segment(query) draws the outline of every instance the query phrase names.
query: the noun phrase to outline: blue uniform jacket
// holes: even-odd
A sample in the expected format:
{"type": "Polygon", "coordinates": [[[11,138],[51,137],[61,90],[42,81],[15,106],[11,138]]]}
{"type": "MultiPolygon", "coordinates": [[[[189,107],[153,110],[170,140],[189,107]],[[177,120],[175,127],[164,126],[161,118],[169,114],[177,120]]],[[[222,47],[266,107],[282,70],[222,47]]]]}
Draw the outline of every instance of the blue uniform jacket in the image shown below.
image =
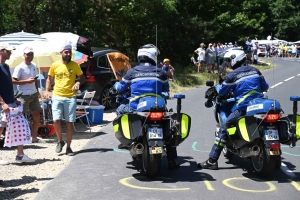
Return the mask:
{"type": "Polygon", "coordinates": [[[245,111],[250,100],[257,98],[262,98],[263,96],[262,92],[266,91],[269,87],[268,83],[265,80],[261,73],[258,69],[251,66],[242,66],[229,73],[226,77],[219,91],[218,91],[220,95],[224,95],[228,94],[232,89],[236,103],[232,111],[232,112],[237,109],[245,111]]]}
{"type": "Polygon", "coordinates": [[[169,85],[167,77],[163,70],[154,66],[149,63],[141,63],[141,64],[129,70],[124,76],[121,81],[117,83],[116,89],[120,92],[124,91],[130,87],[131,87],[131,97],[129,98],[130,102],[130,107],[135,110],[136,110],[139,99],[144,96],[161,96],[162,92],[169,92],[169,85]]]}

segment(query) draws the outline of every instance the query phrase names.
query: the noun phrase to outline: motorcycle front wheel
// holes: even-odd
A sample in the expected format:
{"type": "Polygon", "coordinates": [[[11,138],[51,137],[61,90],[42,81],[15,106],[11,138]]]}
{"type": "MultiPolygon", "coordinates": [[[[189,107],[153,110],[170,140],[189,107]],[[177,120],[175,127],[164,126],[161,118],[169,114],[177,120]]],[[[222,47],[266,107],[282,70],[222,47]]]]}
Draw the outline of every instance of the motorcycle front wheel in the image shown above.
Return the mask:
{"type": "Polygon", "coordinates": [[[255,171],[260,177],[265,177],[263,178],[270,176],[273,172],[275,168],[277,160],[276,161],[276,156],[269,156],[267,155],[265,147],[261,147],[261,149],[258,155],[256,156],[252,156],[251,159],[252,165],[255,171]]]}
{"type": "Polygon", "coordinates": [[[146,137],[144,137],[143,142],[144,147],[144,151],[142,155],[143,170],[148,178],[154,178],[159,174],[161,166],[161,154],[151,154],[149,153],[149,149],[148,142],[146,137]]]}

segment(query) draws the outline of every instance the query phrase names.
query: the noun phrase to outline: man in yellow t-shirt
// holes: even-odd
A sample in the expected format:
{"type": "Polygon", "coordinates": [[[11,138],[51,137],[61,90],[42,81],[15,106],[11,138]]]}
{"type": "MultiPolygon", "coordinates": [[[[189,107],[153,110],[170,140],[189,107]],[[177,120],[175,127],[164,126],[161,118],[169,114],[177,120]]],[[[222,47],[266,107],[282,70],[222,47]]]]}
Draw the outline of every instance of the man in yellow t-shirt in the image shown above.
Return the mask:
{"type": "Polygon", "coordinates": [[[73,132],[73,123],[75,122],[76,114],[76,93],[78,90],[80,85],[85,82],[85,78],[81,69],[79,65],[75,62],[71,61],[72,51],[72,47],[69,43],[68,45],[64,45],[61,49],[62,60],[58,60],[52,64],[48,73],[48,77],[46,83],[46,90],[44,94],[45,98],[50,98],[49,90],[53,78],[55,78],[55,82],[52,99],[52,112],[53,116],[54,126],[58,139],[58,143],[56,147],[56,152],[60,154],[65,143],[62,138],[62,131],[61,124],[62,116],[63,114],[65,119],[67,128],[66,133],[67,147],[66,151],[66,155],[73,156],[74,154],[70,146],[71,144],[73,132]],[[80,81],[75,83],[77,77],[79,77],[80,81]]]}

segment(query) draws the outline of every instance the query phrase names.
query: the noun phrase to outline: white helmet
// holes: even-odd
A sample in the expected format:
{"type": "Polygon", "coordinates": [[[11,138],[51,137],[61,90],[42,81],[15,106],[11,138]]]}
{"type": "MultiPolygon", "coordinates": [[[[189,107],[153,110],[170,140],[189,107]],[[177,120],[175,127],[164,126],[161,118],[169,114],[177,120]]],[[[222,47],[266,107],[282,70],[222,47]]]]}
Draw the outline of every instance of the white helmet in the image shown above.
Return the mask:
{"type": "Polygon", "coordinates": [[[156,46],[152,44],[147,44],[143,46],[138,50],[138,58],[139,62],[148,62],[156,66],[157,64],[157,57],[159,54],[160,53],[156,46]]]}
{"type": "Polygon", "coordinates": [[[246,55],[243,50],[230,50],[224,54],[224,60],[226,60],[230,61],[231,66],[234,70],[235,69],[241,66],[246,60],[246,55]]]}

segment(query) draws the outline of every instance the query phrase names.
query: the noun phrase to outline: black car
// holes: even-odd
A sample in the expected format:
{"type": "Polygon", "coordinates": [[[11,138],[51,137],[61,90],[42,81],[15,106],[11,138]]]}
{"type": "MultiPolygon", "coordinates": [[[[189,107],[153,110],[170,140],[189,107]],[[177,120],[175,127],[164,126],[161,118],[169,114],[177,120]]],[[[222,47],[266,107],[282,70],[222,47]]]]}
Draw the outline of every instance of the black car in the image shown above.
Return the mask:
{"type": "Polygon", "coordinates": [[[96,91],[94,98],[97,101],[107,109],[108,108],[117,107],[115,100],[111,99],[109,95],[109,91],[112,87],[111,80],[115,79],[114,75],[107,57],[107,53],[114,52],[120,52],[117,50],[111,49],[107,49],[92,47],[93,56],[90,57],[87,62],[81,64],[81,68],[86,78],[86,81],[80,88],[81,91],[96,91]]]}

